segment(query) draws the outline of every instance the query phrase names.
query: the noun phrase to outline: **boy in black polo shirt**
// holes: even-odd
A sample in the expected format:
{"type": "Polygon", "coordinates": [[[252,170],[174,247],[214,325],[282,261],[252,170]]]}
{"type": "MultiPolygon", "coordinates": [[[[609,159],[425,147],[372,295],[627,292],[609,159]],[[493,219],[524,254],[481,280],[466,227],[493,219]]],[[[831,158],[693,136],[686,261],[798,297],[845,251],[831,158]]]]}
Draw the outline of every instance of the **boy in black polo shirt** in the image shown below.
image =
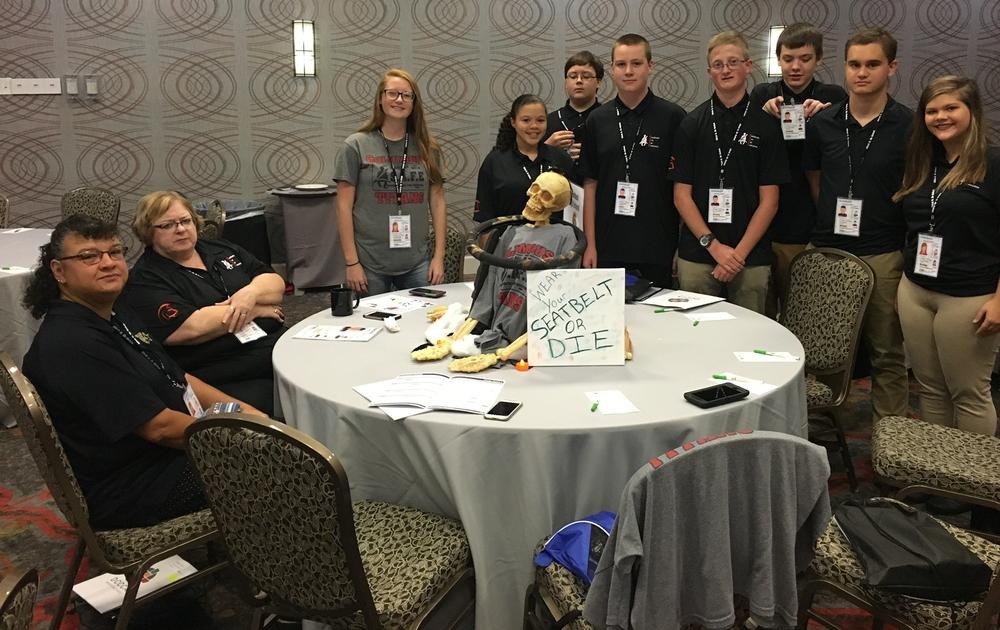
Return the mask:
{"type": "Polygon", "coordinates": [[[884,29],[867,29],[851,37],[845,45],[845,79],[849,97],[844,103],[824,110],[810,120],[806,136],[803,164],[816,206],[815,224],[810,242],[817,247],[835,247],[860,256],[875,271],[876,283],[867,308],[862,337],[868,348],[872,366],[872,394],[873,420],[890,415],[905,416],[908,408],[908,388],[900,326],[895,307],[895,299],[903,264],[902,247],[905,235],[905,223],[900,207],[892,201],[893,194],[900,188],[904,167],[905,147],[913,117],[911,110],[893,100],[888,93],[889,81],[897,69],[896,40],[884,29]]]}
{"type": "Polygon", "coordinates": [[[711,98],[687,115],[678,131],[671,174],[674,183],[674,201],[685,226],[680,233],[678,272],[681,289],[712,295],[727,295],[729,301],[763,314],[770,270],[771,254],[767,232],[778,206],[778,186],[788,181],[787,160],[775,122],[758,107],[753,107],[746,91],[746,80],[752,65],[745,40],[737,32],[725,31],[714,36],[708,43],[708,71],[715,89],[711,98]]]}
{"type": "Polygon", "coordinates": [[[568,98],[564,106],[548,114],[544,142],[549,145],[561,148],[567,152],[574,161],[578,161],[585,134],[585,123],[590,113],[598,107],[597,92],[604,75],[604,66],[591,52],[584,50],[570,57],[564,65],[565,89],[568,98]]]}
{"type": "Polygon", "coordinates": [[[771,225],[772,251],[774,255],[765,312],[776,319],[785,301],[784,292],[791,260],[808,245],[816,212],[802,165],[802,156],[805,124],[815,113],[847,98],[846,93],[840,86],[822,83],[813,77],[823,56],[823,34],[808,23],[796,23],[786,27],[778,38],[775,52],[782,72],[782,79],[771,83],[757,85],[751,92],[751,107],[760,107],[779,120],[789,163],[790,181],[780,187],[778,211],[771,225]]]}
{"type": "Polygon", "coordinates": [[[666,177],[675,133],[684,115],[684,109],[652,94],[648,87],[649,75],[653,68],[648,40],[636,34],[627,34],[617,39],[612,49],[612,77],[618,92],[616,98],[600,106],[589,116],[585,125],[586,141],[581,151],[580,169],[584,178],[584,229],[589,243],[583,257],[583,267],[620,267],[638,271],[657,286],[670,287],[672,283],[672,264],[677,242],[677,214],[673,204],[672,184],[666,177]]]}

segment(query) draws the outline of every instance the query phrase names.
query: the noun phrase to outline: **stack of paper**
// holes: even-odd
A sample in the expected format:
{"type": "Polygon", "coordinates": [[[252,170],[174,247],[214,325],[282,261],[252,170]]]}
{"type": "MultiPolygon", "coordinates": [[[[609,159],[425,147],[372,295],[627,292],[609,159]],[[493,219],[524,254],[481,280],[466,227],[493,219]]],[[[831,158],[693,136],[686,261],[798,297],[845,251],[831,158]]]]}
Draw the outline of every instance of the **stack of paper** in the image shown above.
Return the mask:
{"type": "Polygon", "coordinates": [[[375,297],[361,300],[360,306],[364,308],[385,312],[397,314],[401,314],[434,306],[435,303],[427,300],[415,297],[387,294],[383,294],[375,297]]]}
{"type": "Polygon", "coordinates": [[[682,310],[686,310],[700,307],[725,300],[721,297],[678,290],[671,291],[663,291],[652,296],[640,302],[642,304],[682,310]]]}
{"type": "MultiPolygon", "coordinates": [[[[123,575],[106,573],[74,585],[72,590],[100,613],[119,608],[122,604],[128,583],[123,575]]],[[[195,573],[197,569],[176,554],[153,565],[145,574],[139,587],[137,597],[140,598],[184,577],[195,573]]]]}
{"type": "Polygon", "coordinates": [[[372,327],[345,325],[309,325],[304,327],[295,334],[293,338],[302,339],[337,341],[369,341],[382,329],[379,327],[372,327]]]}
{"type": "Polygon", "coordinates": [[[437,373],[404,374],[393,379],[353,387],[357,392],[370,401],[370,405],[381,409],[394,420],[433,410],[455,411],[484,414],[494,405],[504,384],[502,380],[463,375],[453,376],[437,373]]]}

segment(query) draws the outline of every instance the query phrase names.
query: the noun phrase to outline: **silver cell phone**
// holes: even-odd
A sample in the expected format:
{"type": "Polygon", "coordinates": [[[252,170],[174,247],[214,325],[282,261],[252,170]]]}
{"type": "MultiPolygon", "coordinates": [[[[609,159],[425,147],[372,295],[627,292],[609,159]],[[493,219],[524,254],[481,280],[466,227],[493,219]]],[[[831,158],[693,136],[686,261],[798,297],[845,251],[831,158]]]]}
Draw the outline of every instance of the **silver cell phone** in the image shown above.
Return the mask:
{"type": "Polygon", "coordinates": [[[484,418],[493,420],[506,421],[518,411],[522,406],[522,402],[506,401],[498,401],[491,409],[484,414],[484,418]]]}

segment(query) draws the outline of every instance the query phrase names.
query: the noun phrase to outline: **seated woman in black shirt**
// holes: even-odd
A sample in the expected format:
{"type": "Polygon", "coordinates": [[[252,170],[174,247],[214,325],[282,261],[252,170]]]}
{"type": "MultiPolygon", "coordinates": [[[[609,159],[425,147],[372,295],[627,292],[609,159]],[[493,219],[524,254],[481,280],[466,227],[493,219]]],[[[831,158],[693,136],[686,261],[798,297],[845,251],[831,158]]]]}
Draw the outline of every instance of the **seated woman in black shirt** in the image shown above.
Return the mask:
{"type": "MultiPolygon", "coordinates": [[[[515,99],[509,113],[503,118],[498,131],[495,148],[485,157],[479,171],[474,214],[473,219],[479,223],[496,217],[520,214],[527,201],[527,190],[541,172],[557,169],[572,179],[574,166],[571,158],[565,151],[543,143],[547,124],[547,114],[545,106],[539,97],[529,94],[524,94],[515,99]]],[[[563,218],[560,212],[554,214],[553,218],[563,218]]]]}
{"type": "MultiPolygon", "coordinates": [[[[197,479],[182,450],[184,431],[203,407],[234,399],[179,369],[131,312],[114,306],[128,278],[125,252],[114,226],[83,215],[73,215],[56,226],[26,289],[23,303],[37,319],[46,316],[24,360],[23,371],[37,389],[49,413],[88,503],[92,526],[101,529],[146,526],[207,507],[197,479]]],[[[241,402],[244,412],[261,413],[241,402]]]]}
{"type": "Polygon", "coordinates": [[[274,344],[284,330],[281,304],[284,290],[283,279],[244,249],[227,241],[199,240],[197,232],[199,219],[188,200],[176,192],[161,191],[148,194],[140,200],[132,228],[146,249],[133,268],[124,299],[143,320],[150,331],[182,368],[232,396],[245,400],[269,414],[273,413],[273,375],[271,355],[274,344]]]}

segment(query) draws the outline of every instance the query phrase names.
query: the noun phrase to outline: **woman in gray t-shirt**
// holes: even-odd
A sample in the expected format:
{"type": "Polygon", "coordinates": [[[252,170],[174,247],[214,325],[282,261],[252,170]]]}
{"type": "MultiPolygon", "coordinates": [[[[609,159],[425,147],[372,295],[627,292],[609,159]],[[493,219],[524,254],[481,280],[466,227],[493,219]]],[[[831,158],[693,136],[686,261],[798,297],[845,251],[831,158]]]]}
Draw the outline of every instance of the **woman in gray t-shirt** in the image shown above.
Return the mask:
{"type": "Polygon", "coordinates": [[[353,290],[371,295],[389,291],[442,283],[444,276],[445,237],[447,224],[440,147],[427,130],[418,87],[413,77],[403,69],[389,69],[379,83],[371,119],[347,139],[335,162],[334,178],[337,182],[337,219],[347,271],[347,283],[353,290]],[[428,207],[435,234],[432,256],[428,249],[428,207]]]}

